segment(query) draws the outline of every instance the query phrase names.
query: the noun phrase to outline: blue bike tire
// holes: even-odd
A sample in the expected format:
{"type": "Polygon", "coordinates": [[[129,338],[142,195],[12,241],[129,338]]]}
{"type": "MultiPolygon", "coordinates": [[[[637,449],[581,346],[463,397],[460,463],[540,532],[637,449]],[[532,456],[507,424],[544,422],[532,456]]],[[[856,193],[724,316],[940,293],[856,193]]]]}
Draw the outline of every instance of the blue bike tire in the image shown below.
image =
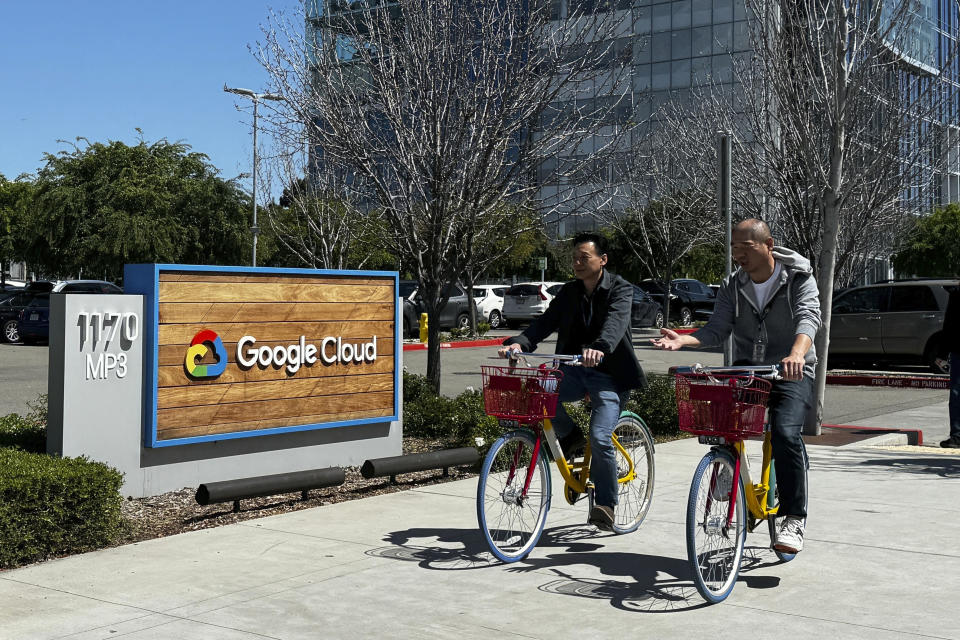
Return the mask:
{"type": "Polygon", "coordinates": [[[529,448],[531,454],[535,443],[534,437],[529,431],[517,430],[502,435],[490,448],[484,460],[478,482],[477,497],[477,514],[479,527],[491,553],[502,562],[509,563],[524,559],[536,545],[542,533],[550,506],[551,488],[551,475],[545,449],[541,447],[526,504],[510,503],[516,499],[516,489],[522,486],[525,480],[527,466],[522,466],[515,472],[513,481],[505,487],[500,467],[518,447],[529,448]],[[521,523],[526,528],[520,529],[521,523]]]}
{"type": "Polygon", "coordinates": [[[736,477],[738,489],[734,513],[732,539],[729,531],[718,530],[717,523],[725,521],[729,497],[725,500],[711,499],[711,519],[704,514],[707,491],[711,492],[710,483],[714,465],[727,468],[732,477],[736,462],[730,452],[720,449],[711,449],[701,460],[694,474],[688,499],[686,519],[686,547],[695,585],[702,597],[710,603],[717,603],[726,599],[732,591],[738,578],[746,536],[746,508],[741,479],[736,477]],[[702,549],[709,542],[724,547],[715,549],[702,549]]]}

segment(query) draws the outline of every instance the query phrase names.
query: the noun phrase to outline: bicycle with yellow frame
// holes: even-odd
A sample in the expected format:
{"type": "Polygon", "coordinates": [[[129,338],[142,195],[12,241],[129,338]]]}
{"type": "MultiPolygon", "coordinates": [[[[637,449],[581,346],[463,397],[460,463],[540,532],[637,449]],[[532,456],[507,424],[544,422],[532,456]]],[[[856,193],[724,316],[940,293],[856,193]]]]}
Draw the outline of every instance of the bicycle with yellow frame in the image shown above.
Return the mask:
{"type": "MultiPolygon", "coordinates": [[[[694,474],[688,498],[686,517],[686,544],[697,590],[709,603],[721,602],[731,593],[738,577],[747,532],[753,532],[762,522],[767,521],[772,545],[776,540],[776,520],[779,504],[769,425],[764,420],[772,379],[779,379],[778,366],[748,367],[694,367],[674,368],[680,429],[698,435],[700,443],[711,445],[711,449],[701,460],[694,474]],[[752,482],[745,447],[746,439],[763,438],[759,483],[752,482]]],[[[796,555],[773,549],[781,562],[789,562],[796,555]]]]}
{"type": "MultiPolygon", "coordinates": [[[[554,362],[536,367],[519,367],[513,358],[508,366],[482,366],[484,403],[487,414],[497,418],[508,431],[492,444],[484,459],[478,483],[477,508],[479,526],[494,556],[507,564],[522,559],[535,547],[543,530],[551,502],[552,480],[544,445],[548,448],[560,475],[565,482],[564,497],[573,506],[584,493],[588,496],[589,508],[593,508],[593,486],[590,480],[590,446],[588,441],[581,461],[568,461],[554,432],[551,419],[555,416],[558,398],[557,388],[562,377],[561,367],[581,365],[581,356],[516,353],[521,357],[546,358],[554,362]]],[[[651,502],[655,478],[653,437],[641,417],[624,410],[612,434],[617,455],[618,495],[613,532],[622,535],[636,530],[648,512],[651,502]]]]}

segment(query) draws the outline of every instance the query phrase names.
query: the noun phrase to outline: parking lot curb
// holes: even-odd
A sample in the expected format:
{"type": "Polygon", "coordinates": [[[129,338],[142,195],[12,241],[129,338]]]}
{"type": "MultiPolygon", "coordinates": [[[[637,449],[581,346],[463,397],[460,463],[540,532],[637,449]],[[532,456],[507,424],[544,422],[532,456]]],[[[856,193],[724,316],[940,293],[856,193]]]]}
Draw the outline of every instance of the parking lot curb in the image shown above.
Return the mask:
{"type": "Polygon", "coordinates": [[[869,432],[873,431],[880,432],[875,436],[846,445],[841,445],[845,447],[878,446],[890,444],[905,444],[923,446],[923,433],[921,429],[915,428],[892,428],[829,424],[823,423],[822,428],[844,429],[869,432]]]}
{"type": "MultiPolygon", "coordinates": [[[[449,342],[440,342],[440,349],[491,346],[497,346],[503,343],[503,339],[498,338],[496,339],[491,339],[467,341],[449,342]]],[[[427,350],[428,344],[426,343],[408,343],[403,345],[403,351],[410,351],[427,350]]]]}
{"type": "Polygon", "coordinates": [[[945,375],[932,374],[919,376],[906,374],[853,371],[851,372],[838,372],[828,373],[826,383],[832,385],[865,386],[879,386],[926,389],[949,389],[949,376],[945,375]]]}

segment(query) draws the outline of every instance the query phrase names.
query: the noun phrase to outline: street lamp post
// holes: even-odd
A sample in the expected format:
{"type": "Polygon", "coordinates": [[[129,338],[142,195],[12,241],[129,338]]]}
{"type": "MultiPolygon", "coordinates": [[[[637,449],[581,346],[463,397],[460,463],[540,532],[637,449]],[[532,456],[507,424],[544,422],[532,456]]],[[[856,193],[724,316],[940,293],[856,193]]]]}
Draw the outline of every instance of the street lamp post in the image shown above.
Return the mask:
{"type": "Polygon", "coordinates": [[[253,156],[252,185],[253,211],[253,223],[251,229],[253,235],[252,258],[252,267],[257,265],[257,246],[259,231],[257,219],[257,176],[258,170],[257,133],[258,105],[260,100],[268,100],[281,101],[284,97],[270,93],[258,93],[242,88],[229,88],[225,83],[223,91],[251,98],[253,102],[253,156]]]}

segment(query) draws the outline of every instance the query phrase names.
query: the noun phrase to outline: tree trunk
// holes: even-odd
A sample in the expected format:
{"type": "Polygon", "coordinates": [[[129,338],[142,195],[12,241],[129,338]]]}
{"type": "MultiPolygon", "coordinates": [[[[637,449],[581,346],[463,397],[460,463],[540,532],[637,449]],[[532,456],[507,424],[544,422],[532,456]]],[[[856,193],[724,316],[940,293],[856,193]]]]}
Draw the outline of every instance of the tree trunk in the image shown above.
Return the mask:
{"type": "Polygon", "coordinates": [[[478,320],[477,311],[474,298],[474,291],[475,277],[473,269],[468,267],[464,273],[464,280],[463,284],[466,289],[468,304],[468,314],[470,322],[470,336],[477,336],[477,328],[478,320]]]}
{"type": "Polygon", "coordinates": [[[440,341],[439,312],[434,308],[427,310],[428,316],[428,346],[427,371],[426,376],[428,380],[439,395],[440,385],[441,366],[440,357],[440,341]]]}

